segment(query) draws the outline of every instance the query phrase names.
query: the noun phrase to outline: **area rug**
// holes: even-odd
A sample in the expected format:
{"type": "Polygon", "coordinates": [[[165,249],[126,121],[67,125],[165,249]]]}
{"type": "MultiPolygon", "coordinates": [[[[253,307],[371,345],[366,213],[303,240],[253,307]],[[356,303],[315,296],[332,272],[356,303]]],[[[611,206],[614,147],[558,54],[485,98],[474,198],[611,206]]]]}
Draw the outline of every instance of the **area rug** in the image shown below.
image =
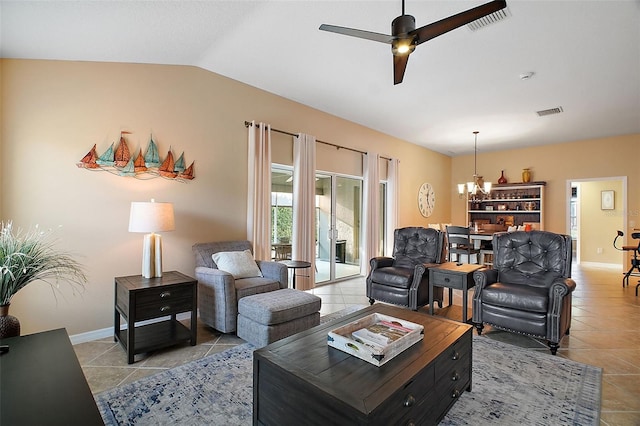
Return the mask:
{"type": "MultiPolygon", "coordinates": [[[[472,392],[464,392],[443,420],[440,425],[549,425],[599,425],[602,369],[548,354],[535,352],[492,340],[484,336],[473,336],[473,376],[472,392]]],[[[102,393],[95,397],[105,425],[248,425],[252,424],[253,345],[245,344],[102,393]]]]}

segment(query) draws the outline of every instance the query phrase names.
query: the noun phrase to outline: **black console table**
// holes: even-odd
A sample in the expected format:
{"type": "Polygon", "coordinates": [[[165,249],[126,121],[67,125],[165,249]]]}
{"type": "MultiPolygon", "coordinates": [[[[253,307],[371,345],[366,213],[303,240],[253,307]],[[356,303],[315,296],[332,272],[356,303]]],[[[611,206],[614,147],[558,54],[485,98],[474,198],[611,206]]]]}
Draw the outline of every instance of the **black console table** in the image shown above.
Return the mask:
{"type": "Polygon", "coordinates": [[[16,426],[21,425],[104,425],[100,414],[65,329],[56,330],[0,340],[0,344],[9,346],[9,351],[0,355],[0,424],[16,426]]]}

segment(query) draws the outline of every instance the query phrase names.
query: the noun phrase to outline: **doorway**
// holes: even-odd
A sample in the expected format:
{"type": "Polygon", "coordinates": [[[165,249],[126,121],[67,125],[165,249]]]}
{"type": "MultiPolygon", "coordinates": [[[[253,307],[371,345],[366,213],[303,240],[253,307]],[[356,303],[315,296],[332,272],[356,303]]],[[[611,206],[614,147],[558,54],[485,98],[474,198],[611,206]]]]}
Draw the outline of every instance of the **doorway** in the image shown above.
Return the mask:
{"type": "Polygon", "coordinates": [[[577,179],[567,181],[567,233],[572,236],[574,255],[576,262],[602,266],[619,267],[624,268],[625,262],[623,253],[613,247],[612,242],[616,235],[617,230],[625,230],[627,221],[626,212],[626,199],[627,177],[617,177],[577,179]]]}
{"type": "Polygon", "coordinates": [[[362,215],[362,179],[329,173],[316,173],[316,180],[316,284],[325,284],[360,274],[361,219],[362,215]]]}

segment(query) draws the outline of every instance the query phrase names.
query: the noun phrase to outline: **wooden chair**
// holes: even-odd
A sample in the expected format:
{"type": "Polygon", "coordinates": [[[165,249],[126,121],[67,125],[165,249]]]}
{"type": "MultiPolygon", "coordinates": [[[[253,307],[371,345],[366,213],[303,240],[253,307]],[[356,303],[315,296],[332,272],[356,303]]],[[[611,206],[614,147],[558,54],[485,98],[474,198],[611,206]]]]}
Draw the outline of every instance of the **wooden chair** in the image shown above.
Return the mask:
{"type": "Polygon", "coordinates": [[[448,261],[456,261],[459,263],[479,263],[479,259],[480,249],[475,249],[470,237],[470,227],[452,226],[446,226],[448,261]],[[475,256],[475,262],[472,262],[472,256],[475,256]],[[465,255],[466,257],[466,262],[463,262],[465,255]]]}

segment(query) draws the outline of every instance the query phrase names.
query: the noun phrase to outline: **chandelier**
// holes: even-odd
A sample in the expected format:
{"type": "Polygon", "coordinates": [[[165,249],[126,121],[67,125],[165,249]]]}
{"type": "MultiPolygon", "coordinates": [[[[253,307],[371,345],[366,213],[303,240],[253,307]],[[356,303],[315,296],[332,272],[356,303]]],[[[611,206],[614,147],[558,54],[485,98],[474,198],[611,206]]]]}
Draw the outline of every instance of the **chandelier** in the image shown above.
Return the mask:
{"type": "Polygon", "coordinates": [[[467,182],[465,185],[464,183],[458,184],[458,191],[461,196],[465,193],[465,187],[469,195],[474,195],[478,193],[478,191],[483,194],[489,194],[491,190],[491,182],[485,182],[482,180],[482,176],[478,176],[477,171],[477,136],[480,131],[474,131],[474,168],[473,181],[467,182]]]}

